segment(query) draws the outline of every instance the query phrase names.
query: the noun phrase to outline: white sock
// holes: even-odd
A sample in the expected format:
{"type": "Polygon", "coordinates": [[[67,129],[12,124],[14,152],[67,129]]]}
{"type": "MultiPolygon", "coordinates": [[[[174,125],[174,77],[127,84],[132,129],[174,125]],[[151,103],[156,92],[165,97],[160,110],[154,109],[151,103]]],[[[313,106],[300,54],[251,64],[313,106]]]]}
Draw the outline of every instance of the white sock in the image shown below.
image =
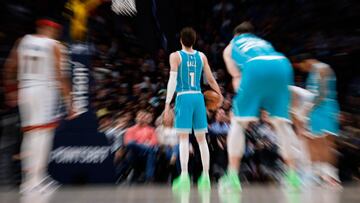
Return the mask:
{"type": "MultiPolygon", "coordinates": [[[[204,174],[208,175],[209,169],[209,164],[210,158],[209,151],[206,139],[204,138],[202,142],[198,142],[200,152],[201,156],[202,163],[203,169],[204,174]]],[[[200,136],[202,136],[201,134],[200,136]]]]}
{"type": "Polygon", "coordinates": [[[186,174],[188,173],[188,169],[189,151],[189,141],[188,137],[185,139],[180,139],[179,143],[179,147],[180,161],[182,174],[186,174]]]}

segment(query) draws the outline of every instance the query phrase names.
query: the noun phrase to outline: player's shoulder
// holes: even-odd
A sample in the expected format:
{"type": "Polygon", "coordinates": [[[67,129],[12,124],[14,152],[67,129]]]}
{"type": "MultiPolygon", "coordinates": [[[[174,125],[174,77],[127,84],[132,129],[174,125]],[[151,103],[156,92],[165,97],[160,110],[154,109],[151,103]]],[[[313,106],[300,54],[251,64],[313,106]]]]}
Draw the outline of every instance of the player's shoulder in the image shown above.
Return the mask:
{"type": "Polygon", "coordinates": [[[24,36],[17,39],[14,44],[16,48],[17,47],[24,41],[24,38],[28,35],[24,35],[24,36]]]}
{"type": "Polygon", "coordinates": [[[180,52],[181,51],[175,51],[171,53],[170,56],[171,57],[179,56],[180,52]]]}
{"type": "Polygon", "coordinates": [[[15,44],[18,45],[20,44],[29,42],[33,40],[33,34],[26,34],[16,40],[15,44]]]}
{"type": "Polygon", "coordinates": [[[181,61],[181,56],[180,51],[174,51],[176,52],[172,52],[169,57],[171,61],[172,60],[181,61]]]}
{"type": "Polygon", "coordinates": [[[201,59],[207,59],[206,55],[202,52],[197,50],[198,54],[200,55],[201,59]]]}
{"type": "Polygon", "coordinates": [[[332,74],[333,71],[332,70],[330,66],[330,65],[327,64],[322,62],[320,62],[313,65],[314,66],[316,71],[319,73],[320,73],[320,75],[324,76],[332,74]]]}

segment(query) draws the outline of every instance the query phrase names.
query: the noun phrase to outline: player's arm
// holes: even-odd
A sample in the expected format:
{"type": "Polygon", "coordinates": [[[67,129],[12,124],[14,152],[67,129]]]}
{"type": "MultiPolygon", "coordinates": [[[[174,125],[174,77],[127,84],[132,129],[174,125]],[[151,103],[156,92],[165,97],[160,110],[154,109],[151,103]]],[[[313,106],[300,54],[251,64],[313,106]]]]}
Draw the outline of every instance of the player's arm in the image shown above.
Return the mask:
{"type": "Polygon", "coordinates": [[[298,87],[290,85],[288,87],[291,97],[291,105],[290,112],[291,114],[295,114],[297,113],[296,110],[299,106],[300,105],[299,100],[299,96],[296,90],[298,87]]]}
{"type": "Polygon", "coordinates": [[[315,96],[314,101],[314,107],[318,105],[325,99],[327,91],[328,91],[327,81],[326,78],[328,77],[329,73],[329,72],[328,68],[324,68],[319,70],[319,76],[320,76],[319,80],[319,84],[318,95],[315,96]]]}
{"type": "Polygon", "coordinates": [[[61,51],[62,45],[59,43],[58,43],[54,46],[55,66],[56,76],[56,80],[59,82],[61,91],[63,97],[69,112],[69,116],[73,116],[71,112],[72,112],[71,101],[70,92],[71,94],[71,86],[68,78],[63,74],[62,75],[61,66],[61,61],[64,56],[63,56],[61,51]]]}
{"type": "MultiPolygon", "coordinates": [[[[15,44],[10,53],[9,56],[5,62],[4,67],[4,78],[3,78],[5,90],[6,93],[5,96],[9,96],[11,92],[15,92],[16,94],[17,86],[17,78],[16,80],[18,61],[18,57],[17,48],[19,43],[21,39],[20,39],[16,41],[15,44]]],[[[10,106],[12,102],[10,98],[6,98],[6,101],[10,106]]]]}
{"type": "Polygon", "coordinates": [[[16,85],[17,82],[16,77],[17,71],[18,59],[17,48],[20,40],[18,40],[15,44],[10,53],[9,56],[5,62],[4,67],[5,74],[4,75],[4,84],[6,88],[13,85],[16,85]]]}
{"type": "Polygon", "coordinates": [[[317,93],[314,98],[313,102],[308,104],[307,108],[306,106],[307,112],[307,113],[311,112],[311,110],[317,106],[325,99],[327,91],[328,91],[327,81],[326,79],[330,73],[328,72],[330,72],[328,68],[321,68],[323,69],[319,69],[319,85],[317,93]]]}
{"type": "Polygon", "coordinates": [[[172,100],[176,89],[177,81],[178,67],[181,61],[180,57],[179,56],[176,52],[171,53],[169,58],[170,68],[170,74],[167,86],[167,91],[165,109],[164,118],[164,122],[167,122],[170,118],[169,119],[170,108],[170,104],[172,100]]]}
{"type": "Polygon", "coordinates": [[[209,64],[208,61],[207,57],[202,53],[201,52],[201,56],[203,61],[203,67],[205,76],[211,88],[221,96],[222,96],[222,94],[219,86],[213,75],[209,64]]]}
{"type": "Polygon", "coordinates": [[[230,42],[229,45],[224,49],[223,54],[223,58],[227,69],[229,73],[232,77],[233,88],[236,93],[237,91],[237,90],[239,87],[240,82],[241,78],[241,73],[237,67],[236,63],[234,61],[231,56],[232,45],[230,42]]]}

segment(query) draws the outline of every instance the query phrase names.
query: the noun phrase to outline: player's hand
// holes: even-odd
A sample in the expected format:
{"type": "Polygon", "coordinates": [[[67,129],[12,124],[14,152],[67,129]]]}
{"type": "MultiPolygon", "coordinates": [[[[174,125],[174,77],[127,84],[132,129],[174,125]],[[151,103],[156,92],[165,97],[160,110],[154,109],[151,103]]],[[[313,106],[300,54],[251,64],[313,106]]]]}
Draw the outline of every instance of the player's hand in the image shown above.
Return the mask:
{"type": "Polygon", "coordinates": [[[173,113],[170,107],[171,106],[167,104],[165,108],[164,114],[163,121],[164,126],[170,126],[172,122],[173,118],[173,113]]]}

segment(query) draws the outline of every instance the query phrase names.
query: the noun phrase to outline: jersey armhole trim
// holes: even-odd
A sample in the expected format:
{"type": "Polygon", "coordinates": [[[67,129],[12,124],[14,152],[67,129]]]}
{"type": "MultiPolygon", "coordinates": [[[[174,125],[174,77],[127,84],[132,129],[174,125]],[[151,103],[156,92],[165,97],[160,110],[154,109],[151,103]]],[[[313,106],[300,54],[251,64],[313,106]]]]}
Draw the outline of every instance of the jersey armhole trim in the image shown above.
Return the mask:
{"type": "Polygon", "coordinates": [[[203,68],[204,66],[204,62],[202,56],[203,55],[205,55],[201,53],[203,52],[198,51],[202,65],[203,68]]]}
{"type": "Polygon", "coordinates": [[[182,57],[180,51],[177,51],[178,55],[179,55],[180,61],[179,66],[182,62],[182,57]]]}

